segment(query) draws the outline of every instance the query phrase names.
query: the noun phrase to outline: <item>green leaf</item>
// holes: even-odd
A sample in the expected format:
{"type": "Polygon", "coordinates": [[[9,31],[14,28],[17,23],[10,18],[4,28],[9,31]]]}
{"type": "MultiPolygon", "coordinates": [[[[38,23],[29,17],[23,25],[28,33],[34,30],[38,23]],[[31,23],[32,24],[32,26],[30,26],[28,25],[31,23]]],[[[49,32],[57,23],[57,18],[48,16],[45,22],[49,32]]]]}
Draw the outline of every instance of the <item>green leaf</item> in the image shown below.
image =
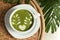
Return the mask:
{"type": "Polygon", "coordinates": [[[12,3],[14,1],[12,0],[8,0],[8,3],[12,3]]]}
{"type": "Polygon", "coordinates": [[[14,0],[13,3],[13,4],[17,4],[21,3],[21,0],[14,0]]]}
{"type": "Polygon", "coordinates": [[[51,8],[46,14],[44,17],[45,19],[45,24],[46,26],[51,18],[51,16],[50,16],[52,12],[53,9],[51,8]]]}
{"type": "Polygon", "coordinates": [[[21,2],[21,0],[2,0],[6,3],[16,4],[20,4],[21,2]]]}
{"type": "Polygon", "coordinates": [[[59,23],[57,18],[54,17],[56,15],[52,16],[55,20],[56,23],[59,28],[59,23]]]}
{"type": "Polygon", "coordinates": [[[45,4],[45,5],[43,9],[43,12],[44,14],[48,11],[50,7],[52,7],[54,3],[49,3],[45,4]]]}
{"type": "Polygon", "coordinates": [[[52,23],[49,23],[50,21],[49,19],[49,21],[47,25],[45,26],[47,26],[45,30],[47,32],[47,34],[50,29],[50,24],[52,23]]]}
{"type": "Polygon", "coordinates": [[[60,16],[60,8],[57,6],[60,6],[60,0],[49,0],[51,1],[47,0],[35,0],[39,3],[42,3],[38,5],[42,6],[44,15],[46,28],[45,31],[48,32],[49,32],[49,31],[51,27],[51,32],[53,33],[57,31],[57,25],[59,28],[60,16]]]}
{"type": "Polygon", "coordinates": [[[56,32],[56,28],[57,30],[56,25],[56,24],[52,18],[51,25],[51,30],[52,28],[51,32],[53,33],[56,32]]]}
{"type": "Polygon", "coordinates": [[[29,4],[30,0],[26,0],[25,3],[28,4],[29,4]]]}
{"type": "Polygon", "coordinates": [[[48,16],[49,17],[51,15],[53,8],[50,8],[48,12],[44,15],[44,16],[46,20],[48,16]]]}
{"type": "Polygon", "coordinates": [[[2,0],[6,3],[9,1],[7,0],[2,0]]]}

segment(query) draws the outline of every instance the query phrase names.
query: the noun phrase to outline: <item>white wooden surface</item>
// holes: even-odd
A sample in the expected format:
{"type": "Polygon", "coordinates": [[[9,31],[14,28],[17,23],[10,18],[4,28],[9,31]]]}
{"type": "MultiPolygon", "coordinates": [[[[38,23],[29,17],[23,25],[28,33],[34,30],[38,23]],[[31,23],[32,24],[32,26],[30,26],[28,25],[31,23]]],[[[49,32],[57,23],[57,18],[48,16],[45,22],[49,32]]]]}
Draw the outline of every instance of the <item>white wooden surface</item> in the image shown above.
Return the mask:
{"type": "Polygon", "coordinates": [[[54,34],[53,34],[49,32],[50,33],[45,33],[45,38],[44,36],[45,40],[60,40],[60,26],[54,34]]]}

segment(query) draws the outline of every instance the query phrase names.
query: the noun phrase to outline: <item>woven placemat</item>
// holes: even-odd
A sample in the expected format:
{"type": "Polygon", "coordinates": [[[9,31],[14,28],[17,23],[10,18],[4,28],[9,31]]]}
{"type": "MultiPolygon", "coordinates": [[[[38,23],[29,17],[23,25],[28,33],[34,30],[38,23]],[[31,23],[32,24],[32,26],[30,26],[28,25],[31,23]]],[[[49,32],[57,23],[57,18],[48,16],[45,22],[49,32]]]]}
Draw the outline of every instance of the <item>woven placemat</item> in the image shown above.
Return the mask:
{"type": "MultiPolygon", "coordinates": [[[[32,36],[28,38],[24,39],[17,39],[11,36],[6,29],[4,22],[4,18],[6,13],[11,7],[16,6],[13,4],[5,3],[2,1],[0,1],[0,40],[38,40],[38,38],[41,38],[39,40],[43,40],[43,38],[45,27],[43,15],[41,9],[40,10],[38,5],[36,8],[37,3],[36,5],[33,3],[36,3],[34,0],[32,1],[30,1],[30,3],[41,15],[41,24],[42,22],[41,27],[39,31],[39,32],[36,33],[32,36]],[[39,35],[40,35],[41,36],[39,36],[39,35]]],[[[24,3],[23,1],[22,3],[24,3]]]]}

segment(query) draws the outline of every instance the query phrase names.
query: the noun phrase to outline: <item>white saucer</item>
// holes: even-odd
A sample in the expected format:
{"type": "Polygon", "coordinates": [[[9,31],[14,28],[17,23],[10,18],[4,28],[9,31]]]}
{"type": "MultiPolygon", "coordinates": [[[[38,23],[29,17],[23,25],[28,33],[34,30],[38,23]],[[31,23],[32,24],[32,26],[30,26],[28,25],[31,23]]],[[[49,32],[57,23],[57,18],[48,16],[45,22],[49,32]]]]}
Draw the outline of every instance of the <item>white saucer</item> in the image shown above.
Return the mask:
{"type": "Polygon", "coordinates": [[[12,36],[16,38],[21,39],[27,38],[34,35],[38,30],[41,24],[40,19],[40,17],[36,18],[35,27],[34,26],[33,30],[29,31],[28,33],[22,34],[18,32],[17,32],[11,28],[10,24],[9,23],[9,19],[12,12],[16,9],[20,8],[20,6],[23,5],[23,6],[28,8],[29,6],[30,8],[33,12],[33,13],[37,13],[35,9],[31,6],[26,4],[22,4],[20,5],[18,5],[12,8],[6,13],[5,18],[5,24],[8,31],[12,36]]]}

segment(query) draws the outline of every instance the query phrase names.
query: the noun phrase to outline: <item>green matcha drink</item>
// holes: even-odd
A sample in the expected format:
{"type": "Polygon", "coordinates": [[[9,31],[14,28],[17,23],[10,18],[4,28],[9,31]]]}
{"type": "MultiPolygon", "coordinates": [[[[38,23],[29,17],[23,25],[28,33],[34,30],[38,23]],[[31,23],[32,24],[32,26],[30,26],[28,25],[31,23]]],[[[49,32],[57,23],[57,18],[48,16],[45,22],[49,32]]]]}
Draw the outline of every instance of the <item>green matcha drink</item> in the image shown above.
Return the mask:
{"type": "Polygon", "coordinates": [[[34,21],[32,20],[34,20],[32,15],[31,12],[28,11],[28,10],[20,9],[22,10],[18,10],[12,15],[11,22],[11,23],[15,30],[16,29],[18,31],[25,31],[29,30],[32,26],[34,21]]]}

